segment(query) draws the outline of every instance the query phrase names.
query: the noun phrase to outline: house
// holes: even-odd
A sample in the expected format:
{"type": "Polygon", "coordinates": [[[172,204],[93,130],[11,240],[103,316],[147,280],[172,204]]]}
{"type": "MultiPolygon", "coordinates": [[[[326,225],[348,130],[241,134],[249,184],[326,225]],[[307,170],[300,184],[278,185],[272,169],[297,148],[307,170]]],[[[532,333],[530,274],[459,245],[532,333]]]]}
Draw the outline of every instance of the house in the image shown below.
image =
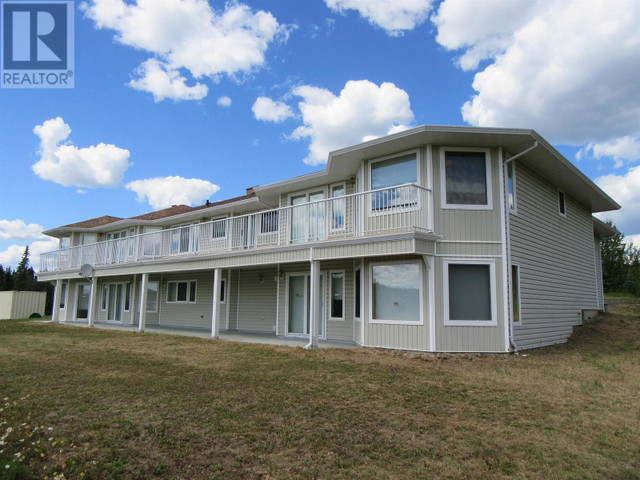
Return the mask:
{"type": "Polygon", "coordinates": [[[269,335],[308,338],[311,348],[320,340],[349,342],[365,346],[424,351],[467,352],[505,352],[565,342],[585,317],[604,309],[599,240],[614,232],[591,214],[621,208],[535,131],[517,129],[423,126],[331,152],[325,170],[249,189],[244,196],[195,207],[181,205],[131,218],[105,216],[52,229],[44,233],[60,239],[60,250],[41,255],[39,281],[55,282],[55,321],[118,322],[144,330],[147,325],[208,329],[215,338],[222,331],[262,332],[269,335]]]}

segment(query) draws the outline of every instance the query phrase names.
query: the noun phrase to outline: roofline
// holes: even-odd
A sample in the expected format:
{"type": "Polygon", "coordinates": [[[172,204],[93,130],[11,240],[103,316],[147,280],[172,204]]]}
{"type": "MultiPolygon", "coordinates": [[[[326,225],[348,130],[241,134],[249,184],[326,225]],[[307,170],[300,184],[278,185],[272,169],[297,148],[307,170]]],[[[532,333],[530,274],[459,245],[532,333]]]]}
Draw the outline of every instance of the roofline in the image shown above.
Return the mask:
{"type": "Polygon", "coordinates": [[[598,234],[601,237],[606,237],[615,235],[620,234],[619,230],[615,226],[611,226],[594,216],[592,217],[593,221],[594,232],[598,234]]]}

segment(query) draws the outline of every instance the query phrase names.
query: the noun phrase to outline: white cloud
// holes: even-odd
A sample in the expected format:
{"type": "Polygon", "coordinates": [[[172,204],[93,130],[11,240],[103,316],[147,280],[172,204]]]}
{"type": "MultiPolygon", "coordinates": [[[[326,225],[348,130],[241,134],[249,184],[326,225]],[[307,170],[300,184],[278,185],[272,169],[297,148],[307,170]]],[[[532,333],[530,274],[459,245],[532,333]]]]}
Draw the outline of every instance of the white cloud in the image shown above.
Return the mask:
{"type": "Polygon", "coordinates": [[[181,75],[179,71],[167,64],[152,58],[142,63],[136,70],[136,74],[139,78],[132,79],[128,84],[133,88],[140,91],[152,92],[155,102],[159,102],[165,99],[171,99],[175,101],[186,100],[199,100],[207,96],[209,90],[207,86],[201,83],[196,83],[193,87],[186,84],[187,79],[181,75]]]}
{"type": "Polygon", "coordinates": [[[110,144],[99,143],[98,145],[82,148],[75,147],[67,140],[71,132],[71,127],[60,117],[46,121],[41,125],[34,127],[34,133],[40,137],[41,143],[39,152],[40,160],[32,166],[34,173],[44,180],[49,180],[62,185],[90,188],[107,187],[114,187],[121,183],[125,172],[130,165],[128,161],[130,152],[110,144]]]}
{"type": "Polygon", "coordinates": [[[230,97],[226,96],[222,96],[218,98],[217,103],[218,106],[226,108],[230,107],[232,104],[232,100],[230,97]]]}
{"type": "Polygon", "coordinates": [[[437,41],[446,48],[460,51],[459,64],[466,69],[475,69],[482,60],[489,61],[474,77],[473,87],[477,93],[462,108],[463,119],[468,123],[479,126],[508,126],[534,128],[554,142],[575,145],[608,142],[626,136],[637,138],[640,133],[640,91],[637,86],[640,70],[640,3],[634,0],[608,1],[557,0],[515,1],[478,0],[472,3],[444,0],[433,20],[438,29],[437,41]]]}
{"type": "Polygon", "coordinates": [[[44,229],[41,225],[33,223],[27,225],[22,219],[10,220],[4,220],[0,220],[0,239],[4,240],[15,239],[32,239],[41,237],[44,229]]]}
{"type": "Polygon", "coordinates": [[[3,251],[0,251],[0,263],[5,267],[9,266],[14,269],[16,268],[22,258],[26,246],[29,245],[29,264],[36,270],[38,270],[40,261],[40,254],[56,250],[59,248],[59,243],[58,239],[46,237],[44,239],[35,241],[21,245],[17,244],[13,244],[3,251]]]}
{"type": "Polygon", "coordinates": [[[621,205],[622,209],[612,212],[605,212],[597,215],[601,220],[612,219],[620,231],[625,234],[632,235],[636,235],[640,234],[640,165],[630,169],[626,174],[622,175],[609,174],[596,179],[595,182],[599,186],[621,205]]]}
{"type": "Polygon", "coordinates": [[[637,235],[633,235],[625,236],[624,241],[628,244],[633,243],[636,248],[640,248],[640,234],[635,234],[637,235]]]}
{"type": "Polygon", "coordinates": [[[273,100],[267,97],[262,96],[257,98],[252,107],[252,111],[256,119],[259,120],[279,123],[289,118],[295,116],[290,106],[282,102],[273,100]]]}
{"type": "Polygon", "coordinates": [[[596,159],[607,158],[612,158],[616,168],[623,167],[625,160],[633,162],[640,160],[640,138],[632,138],[630,135],[607,142],[597,143],[589,143],[576,154],[576,158],[580,160],[587,157],[592,157],[596,159]]]}
{"type": "MultiPolygon", "coordinates": [[[[116,31],[115,39],[122,44],[152,53],[161,61],[161,70],[171,81],[169,91],[172,95],[157,95],[166,91],[167,78],[158,78],[154,81],[143,81],[138,84],[139,88],[153,93],[155,98],[170,98],[177,100],[179,94],[185,94],[181,99],[191,99],[202,98],[207,93],[199,83],[194,87],[187,87],[179,69],[187,69],[196,80],[206,76],[217,82],[220,75],[233,75],[251,72],[265,63],[265,52],[272,41],[280,39],[285,42],[291,29],[280,25],[271,13],[260,11],[254,12],[246,5],[236,2],[227,3],[223,12],[216,12],[206,0],[137,0],[134,4],[120,0],[94,0],[80,5],[87,17],[93,19],[98,28],[112,29],[116,31]]],[[[143,63],[143,73],[149,69],[143,63]]],[[[157,77],[163,76],[155,70],[157,77]]]]}
{"type": "Polygon", "coordinates": [[[167,176],[133,181],[126,184],[125,188],[138,194],[136,200],[140,202],[148,201],[149,205],[156,210],[169,207],[173,205],[185,204],[192,205],[195,203],[202,203],[212,195],[218,191],[220,187],[208,181],[194,178],[188,179],[178,176],[167,176]]]}
{"type": "Polygon", "coordinates": [[[350,9],[357,10],[360,15],[365,18],[372,24],[384,29],[390,36],[397,36],[402,34],[406,30],[411,30],[422,23],[426,20],[431,9],[433,0],[325,0],[326,5],[333,10],[342,13],[346,10],[350,9]]]}
{"type": "Polygon", "coordinates": [[[338,96],[325,89],[306,85],[295,88],[292,93],[303,98],[298,104],[304,124],[294,130],[289,138],[296,139],[310,138],[309,155],[303,161],[311,166],[325,163],[329,152],[342,147],[379,137],[403,128],[404,124],[413,122],[414,117],[407,92],[390,83],[383,83],[379,86],[366,80],[348,82],[338,96]]]}

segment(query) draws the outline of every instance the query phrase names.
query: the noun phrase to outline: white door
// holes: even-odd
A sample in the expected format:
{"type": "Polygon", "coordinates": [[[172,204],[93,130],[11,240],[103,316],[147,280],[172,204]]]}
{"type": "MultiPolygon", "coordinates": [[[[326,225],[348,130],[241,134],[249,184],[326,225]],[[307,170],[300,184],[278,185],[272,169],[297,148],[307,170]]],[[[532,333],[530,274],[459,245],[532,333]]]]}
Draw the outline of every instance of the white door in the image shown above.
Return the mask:
{"type": "MultiPolygon", "coordinates": [[[[287,330],[287,335],[309,335],[310,329],[310,275],[305,273],[299,274],[289,274],[288,279],[287,330]]],[[[325,330],[324,281],[325,275],[321,272],[320,279],[320,312],[318,328],[318,333],[320,338],[325,338],[326,334],[325,330]]]]}
{"type": "Polygon", "coordinates": [[[293,208],[291,210],[291,239],[292,243],[318,240],[326,238],[325,231],[325,214],[326,202],[313,203],[308,202],[317,202],[324,199],[324,192],[319,191],[306,194],[297,195],[291,197],[291,204],[293,208]]]}

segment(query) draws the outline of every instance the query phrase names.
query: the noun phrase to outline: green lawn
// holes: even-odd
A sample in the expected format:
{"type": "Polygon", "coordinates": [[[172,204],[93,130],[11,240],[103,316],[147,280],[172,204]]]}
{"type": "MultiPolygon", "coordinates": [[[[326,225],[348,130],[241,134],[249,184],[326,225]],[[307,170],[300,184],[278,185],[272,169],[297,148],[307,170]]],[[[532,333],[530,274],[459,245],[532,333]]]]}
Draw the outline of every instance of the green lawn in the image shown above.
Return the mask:
{"type": "Polygon", "coordinates": [[[605,314],[579,328],[569,344],[515,355],[422,355],[364,349],[314,351],[182,337],[90,329],[25,321],[0,322],[0,478],[130,479],[323,478],[360,479],[403,478],[640,479],[640,299],[616,302],[617,313],[605,314]]]}

